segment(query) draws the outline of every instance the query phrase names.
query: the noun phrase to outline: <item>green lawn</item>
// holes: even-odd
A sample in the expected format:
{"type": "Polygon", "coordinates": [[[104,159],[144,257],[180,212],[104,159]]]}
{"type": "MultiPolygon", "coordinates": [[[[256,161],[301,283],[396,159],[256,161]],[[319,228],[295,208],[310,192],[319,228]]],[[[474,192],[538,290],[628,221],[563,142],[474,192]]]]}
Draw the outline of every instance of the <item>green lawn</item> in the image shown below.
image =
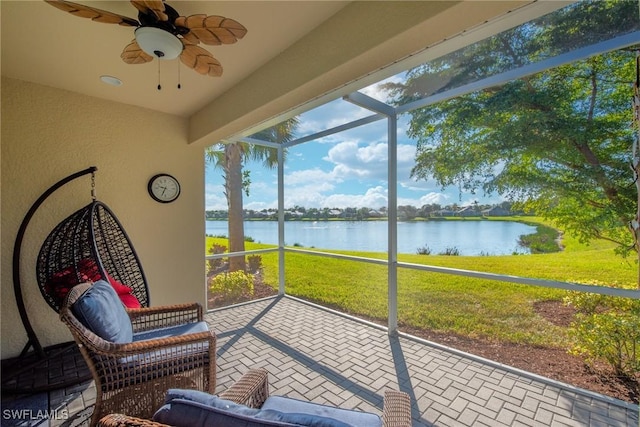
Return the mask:
{"type": "MultiPolygon", "coordinates": [[[[566,329],[554,325],[537,315],[534,310],[535,301],[561,300],[566,291],[540,287],[400,268],[398,274],[399,324],[408,326],[495,340],[562,347],[566,347],[566,329]]],[[[624,259],[614,254],[612,245],[601,241],[587,246],[566,235],[562,237],[565,251],[548,254],[500,256],[456,256],[400,254],[399,262],[431,265],[525,277],[584,283],[600,283],[633,286],[637,276],[637,267],[633,259],[624,259]]],[[[387,317],[387,266],[295,253],[285,253],[286,293],[310,300],[352,314],[385,321],[387,317]]],[[[278,283],[277,254],[262,254],[264,281],[277,289],[278,283]]],[[[385,259],[387,254],[351,251],[332,251],[340,253],[371,258],[385,259]]],[[[226,239],[207,237],[207,248],[214,242],[227,246],[226,239]]],[[[246,242],[247,250],[269,247],[269,245],[246,242]]]]}

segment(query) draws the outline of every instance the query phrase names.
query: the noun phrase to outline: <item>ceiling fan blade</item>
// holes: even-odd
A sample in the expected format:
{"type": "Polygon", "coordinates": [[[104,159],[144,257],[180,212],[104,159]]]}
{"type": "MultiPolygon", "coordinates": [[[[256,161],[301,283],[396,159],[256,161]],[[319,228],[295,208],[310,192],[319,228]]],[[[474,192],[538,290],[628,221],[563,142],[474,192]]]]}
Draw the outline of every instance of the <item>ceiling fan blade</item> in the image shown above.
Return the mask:
{"type": "Polygon", "coordinates": [[[87,18],[97,22],[114,24],[118,24],[124,26],[130,26],[137,27],[140,25],[137,20],[110,12],[84,5],[63,0],[44,0],[49,4],[59,9],[78,17],[87,18]]]}
{"type": "Polygon", "coordinates": [[[223,70],[219,61],[213,57],[211,53],[204,49],[196,45],[183,42],[184,48],[180,56],[180,60],[188,67],[193,69],[200,74],[207,75],[213,77],[218,77],[222,75],[223,70]]]}
{"type": "Polygon", "coordinates": [[[187,17],[181,16],[177,17],[174,25],[185,27],[191,30],[186,34],[182,36],[194,44],[200,42],[209,45],[233,44],[246,35],[247,29],[235,20],[215,15],[208,16],[203,14],[198,14],[187,17]]]}
{"type": "Polygon", "coordinates": [[[165,6],[163,0],[131,0],[132,5],[137,9],[144,14],[149,14],[150,12],[156,16],[159,21],[168,21],[169,17],[165,11],[165,6]]]}
{"type": "Polygon", "coordinates": [[[153,60],[153,57],[142,50],[135,39],[129,44],[125,47],[121,55],[123,61],[128,64],[140,64],[149,62],[153,60]]]}

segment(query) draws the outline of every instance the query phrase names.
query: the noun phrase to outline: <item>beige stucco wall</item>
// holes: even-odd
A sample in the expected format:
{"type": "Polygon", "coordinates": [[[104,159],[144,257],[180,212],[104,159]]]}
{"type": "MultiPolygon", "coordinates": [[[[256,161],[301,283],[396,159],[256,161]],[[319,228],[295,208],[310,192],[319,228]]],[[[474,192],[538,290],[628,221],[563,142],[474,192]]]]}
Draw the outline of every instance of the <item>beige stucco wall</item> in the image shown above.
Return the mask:
{"type": "MultiPolygon", "coordinates": [[[[29,208],[44,191],[60,179],[90,166],[98,166],[96,181],[97,197],[111,208],[125,228],[140,258],[150,285],[151,305],[159,305],[191,301],[205,302],[204,279],[204,167],[202,147],[187,144],[187,119],[11,79],[2,78],[1,89],[1,238],[1,358],[17,356],[28,340],[21,323],[13,294],[12,265],[13,244],[20,224],[29,208]],[[147,179],[159,172],[169,172],[180,180],[183,192],[175,203],[157,204],[147,194],[147,179]]],[[[53,227],[71,213],[90,202],[90,177],[86,176],[74,181],[53,194],[36,213],[27,230],[23,244],[21,276],[26,304],[30,319],[42,345],[46,346],[72,339],[55,312],[44,302],[35,281],[35,260],[41,244],[53,227]]]]}

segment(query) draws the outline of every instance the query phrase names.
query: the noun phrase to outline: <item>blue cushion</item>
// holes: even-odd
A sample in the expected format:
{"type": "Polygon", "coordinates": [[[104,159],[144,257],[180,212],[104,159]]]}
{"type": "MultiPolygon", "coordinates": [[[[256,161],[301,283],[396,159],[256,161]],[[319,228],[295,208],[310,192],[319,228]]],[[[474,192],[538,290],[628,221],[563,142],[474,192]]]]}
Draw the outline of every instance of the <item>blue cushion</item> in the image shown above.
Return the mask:
{"type": "Polygon", "coordinates": [[[281,396],[270,396],[262,406],[262,410],[269,409],[289,414],[306,414],[329,418],[340,421],[349,425],[355,426],[382,427],[382,421],[380,417],[375,414],[359,411],[338,408],[281,396]]]}
{"type": "Polygon", "coordinates": [[[153,417],[154,421],[178,427],[190,427],[219,425],[227,427],[297,426],[318,427],[352,427],[351,425],[331,418],[317,415],[301,413],[285,413],[271,409],[254,409],[201,391],[184,389],[169,389],[166,396],[166,404],[157,411],[153,417]]]}
{"type": "Polygon", "coordinates": [[[267,420],[280,421],[298,426],[313,427],[353,427],[353,426],[336,419],[316,415],[300,413],[288,413],[267,409],[262,409],[259,413],[255,415],[255,418],[267,420]]]}
{"type": "Polygon", "coordinates": [[[133,341],[142,341],[154,339],[160,339],[184,335],[193,333],[208,332],[209,328],[206,322],[203,321],[197,322],[156,329],[140,332],[133,334],[133,341]]]}
{"type": "MultiPolygon", "coordinates": [[[[161,372],[166,368],[166,364],[172,361],[191,359],[190,364],[180,363],[181,369],[192,369],[204,363],[208,363],[208,343],[197,342],[199,343],[182,344],[171,347],[166,347],[161,349],[138,354],[130,355],[119,359],[119,363],[137,371],[140,374],[156,375],[161,372]],[[196,365],[196,357],[198,361],[198,365],[196,365]]],[[[155,339],[160,339],[179,336],[192,333],[209,332],[209,327],[205,321],[145,331],[133,334],[133,342],[137,342],[155,339]]],[[[174,366],[171,371],[173,375],[178,372],[174,366]]]]}
{"type": "Polygon", "coordinates": [[[171,403],[173,400],[178,399],[186,400],[199,403],[211,407],[225,410],[229,410],[246,415],[254,415],[260,411],[259,409],[251,408],[244,405],[238,404],[232,401],[220,398],[219,397],[203,391],[188,389],[169,389],[166,394],[165,403],[171,403]]]}
{"type": "Polygon", "coordinates": [[[164,405],[153,416],[154,421],[177,427],[198,427],[213,426],[236,427],[295,427],[295,425],[282,422],[256,419],[251,415],[247,415],[241,412],[237,413],[230,410],[217,408],[200,403],[184,399],[173,399],[171,402],[164,405]]]}
{"type": "Polygon", "coordinates": [[[100,337],[109,342],[122,343],[132,342],[133,336],[133,330],[131,322],[124,306],[112,286],[104,280],[96,281],[73,305],[72,310],[74,314],[87,328],[100,337]]]}

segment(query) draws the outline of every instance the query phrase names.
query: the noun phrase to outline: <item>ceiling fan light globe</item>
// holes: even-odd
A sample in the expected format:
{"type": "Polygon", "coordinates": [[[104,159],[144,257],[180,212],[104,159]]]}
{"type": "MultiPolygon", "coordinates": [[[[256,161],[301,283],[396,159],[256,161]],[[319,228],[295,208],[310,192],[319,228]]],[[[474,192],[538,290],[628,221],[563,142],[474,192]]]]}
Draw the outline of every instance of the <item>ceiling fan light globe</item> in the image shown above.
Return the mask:
{"type": "Polygon", "coordinates": [[[148,54],[160,59],[168,60],[177,58],[183,50],[182,42],[174,35],[162,29],[153,27],[140,27],[135,30],[135,37],[138,44],[143,51],[148,54]]]}

